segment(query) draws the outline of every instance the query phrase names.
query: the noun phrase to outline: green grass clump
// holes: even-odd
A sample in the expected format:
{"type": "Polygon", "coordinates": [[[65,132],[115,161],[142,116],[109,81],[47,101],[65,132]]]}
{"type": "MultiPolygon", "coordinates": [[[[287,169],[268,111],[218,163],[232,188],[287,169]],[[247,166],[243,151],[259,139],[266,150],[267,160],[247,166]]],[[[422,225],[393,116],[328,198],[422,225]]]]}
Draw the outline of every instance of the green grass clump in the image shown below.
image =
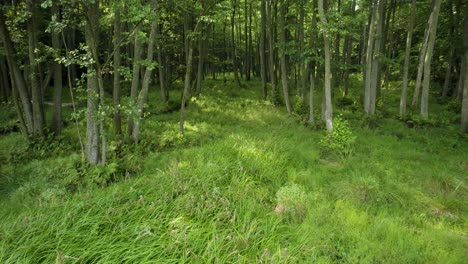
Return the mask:
{"type": "MultiPolygon", "coordinates": [[[[118,139],[109,138],[109,165],[92,168],[83,163],[74,125],[65,128],[63,137],[49,140],[54,146],[43,142],[27,143],[19,132],[10,132],[0,136],[0,263],[240,263],[464,263],[467,258],[467,202],[468,143],[454,124],[409,127],[392,112],[369,123],[363,116],[350,110],[350,100],[341,99],[343,108],[335,109],[344,115],[334,123],[339,136],[344,135],[344,158],[323,154],[323,132],[311,129],[285,114],[284,107],[261,101],[260,84],[255,80],[239,89],[231,82],[206,80],[202,95],[191,101],[186,116],[186,132],[183,136],[178,133],[178,114],[157,100],[158,93],[150,94],[150,108],[157,112],[142,121],[141,143],[137,146],[121,144],[118,139]]],[[[390,89],[386,104],[391,111],[398,111],[397,99],[390,89]]]]}

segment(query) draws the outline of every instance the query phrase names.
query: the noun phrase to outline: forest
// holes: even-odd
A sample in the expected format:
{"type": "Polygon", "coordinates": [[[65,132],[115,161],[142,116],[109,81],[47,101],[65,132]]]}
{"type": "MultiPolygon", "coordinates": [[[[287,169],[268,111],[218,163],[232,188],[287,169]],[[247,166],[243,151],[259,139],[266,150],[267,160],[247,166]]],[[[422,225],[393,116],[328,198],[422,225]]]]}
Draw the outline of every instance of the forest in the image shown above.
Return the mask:
{"type": "Polygon", "coordinates": [[[467,263],[468,247],[468,2],[461,0],[1,0],[0,9],[0,263],[467,263]]]}

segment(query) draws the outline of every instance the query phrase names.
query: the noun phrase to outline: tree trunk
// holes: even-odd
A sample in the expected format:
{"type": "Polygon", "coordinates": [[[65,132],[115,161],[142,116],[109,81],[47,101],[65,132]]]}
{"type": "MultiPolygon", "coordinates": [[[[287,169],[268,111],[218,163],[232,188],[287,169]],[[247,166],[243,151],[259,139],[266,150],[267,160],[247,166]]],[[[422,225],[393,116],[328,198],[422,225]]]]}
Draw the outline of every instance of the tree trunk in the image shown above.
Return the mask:
{"type": "Polygon", "coordinates": [[[275,49],[273,35],[274,28],[273,30],[272,15],[271,6],[274,5],[274,0],[270,0],[267,6],[267,21],[266,21],[268,28],[268,47],[269,63],[268,61],[271,83],[271,95],[273,102],[276,100],[277,94],[276,77],[275,70],[274,66],[275,66],[274,54],[275,49]]]}
{"type": "Polygon", "coordinates": [[[235,80],[238,87],[241,87],[241,84],[238,71],[237,58],[237,53],[235,37],[235,23],[236,11],[235,0],[233,3],[233,9],[231,19],[231,31],[232,43],[233,69],[235,80]]]}
{"type": "Polygon", "coordinates": [[[33,112],[33,137],[45,137],[45,132],[44,128],[45,124],[44,112],[43,103],[43,98],[41,88],[41,84],[39,78],[39,73],[38,66],[36,60],[37,37],[36,20],[37,16],[36,11],[36,6],[37,4],[35,0],[27,0],[27,9],[30,13],[31,16],[28,20],[27,24],[28,46],[30,73],[31,95],[32,104],[33,112]]]}
{"type": "MultiPolygon", "coordinates": [[[[316,67],[315,62],[311,62],[310,77],[310,82],[309,103],[309,121],[308,119],[309,124],[313,124],[315,122],[314,117],[314,101],[315,85],[316,67]]],[[[317,0],[314,0],[312,4],[312,15],[311,28],[316,28],[317,26],[316,13],[317,0]]],[[[315,36],[314,32],[311,33],[310,42],[310,48],[311,50],[315,48],[315,36]]]]}
{"type": "Polygon", "coordinates": [[[369,28],[368,40],[367,43],[365,73],[365,79],[364,86],[365,84],[364,99],[364,108],[367,115],[371,115],[372,90],[373,88],[371,83],[372,81],[372,71],[373,67],[372,63],[374,62],[374,47],[376,28],[376,23],[378,23],[378,17],[377,10],[381,0],[376,0],[373,4],[371,11],[371,18],[369,28]]]}
{"type": "Polygon", "coordinates": [[[260,71],[262,86],[262,92],[264,101],[267,97],[266,73],[266,58],[265,53],[266,21],[266,5],[265,0],[261,0],[261,18],[260,39],[260,48],[259,46],[260,59],[261,73],[260,71]]]}
{"type": "MultiPolygon", "coordinates": [[[[57,62],[53,62],[54,82],[54,96],[53,113],[51,125],[51,130],[57,135],[61,133],[62,125],[62,92],[63,88],[62,69],[62,65],[57,62]]],[[[61,56],[61,44],[59,32],[52,31],[52,48],[56,51],[58,56],[61,56]]],[[[57,22],[60,22],[60,8],[58,3],[54,3],[52,7],[52,15],[55,15],[57,22]]]]}
{"type": "Polygon", "coordinates": [[[431,67],[431,63],[437,30],[438,18],[441,4],[441,0],[435,0],[434,7],[431,15],[432,19],[429,33],[429,41],[426,54],[424,60],[424,75],[422,92],[421,99],[421,117],[427,120],[428,116],[429,92],[431,67]]]}
{"type": "MultiPolygon", "coordinates": [[[[157,29],[158,19],[154,18],[151,25],[151,29],[148,42],[146,63],[147,63],[151,66],[147,66],[144,75],[142,84],[142,88],[139,94],[137,104],[137,121],[134,125],[132,133],[132,136],[135,144],[138,144],[139,140],[140,128],[143,116],[144,106],[147,101],[152,72],[154,67],[150,65],[153,63],[154,49],[157,29]]],[[[151,4],[155,14],[157,11],[157,4],[158,4],[157,0],[152,0],[151,4]]]]}
{"type": "Polygon", "coordinates": [[[284,0],[281,2],[280,11],[280,22],[281,32],[280,39],[282,48],[281,49],[280,59],[281,67],[281,72],[283,91],[284,100],[285,102],[288,114],[292,114],[292,109],[290,100],[289,95],[288,78],[287,74],[286,61],[286,53],[285,49],[286,41],[286,26],[285,22],[286,16],[286,1],[284,0]]]}
{"type": "Polygon", "coordinates": [[[378,9],[378,14],[376,24],[377,22],[377,29],[375,37],[374,52],[372,56],[371,85],[370,93],[369,112],[370,116],[375,114],[376,100],[377,93],[380,88],[381,83],[380,80],[380,71],[381,65],[380,67],[381,45],[382,35],[383,21],[384,23],[383,16],[384,8],[386,0],[379,0],[378,9]]]}
{"type": "MultiPolygon", "coordinates": [[[[137,26],[134,33],[134,51],[132,71],[131,93],[130,95],[132,104],[136,107],[137,103],[137,99],[138,91],[140,84],[140,67],[141,63],[140,62],[142,54],[142,44],[139,35],[140,30],[140,26],[137,26]]],[[[134,124],[134,116],[130,116],[128,122],[128,126],[127,133],[130,137],[132,135],[134,124]]]]}
{"type": "Polygon", "coordinates": [[[412,0],[411,9],[411,14],[409,18],[409,22],[408,31],[406,42],[405,56],[404,61],[403,76],[402,91],[400,103],[400,114],[401,116],[406,114],[407,100],[408,81],[408,77],[410,62],[410,54],[411,50],[412,38],[414,26],[415,15],[416,9],[416,0],[412,0]]]}
{"type": "MultiPolygon", "coordinates": [[[[99,101],[99,91],[98,76],[97,67],[94,65],[89,65],[87,70],[88,74],[87,79],[87,111],[86,116],[87,120],[86,137],[86,156],[89,164],[94,165],[98,164],[102,162],[102,157],[100,151],[100,141],[101,133],[98,120],[97,120],[99,101]]],[[[88,18],[85,28],[86,45],[88,46],[88,56],[95,59],[97,54],[97,41],[98,35],[97,31],[98,23],[98,14],[99,2],[97,1],[94,3],[85,5],[85,11],[88,18]]]]}
{"type": "Polygon", "coordinates": [[[198,96],[201,92],[201,84],[203,79],[204,55],[205,57],[203,45],[204,44],[203,31],[203,27],[204,25],[202,20],[200,23],[200,33],[198,41],[198,49],[199,55],[197,73],[196,93],[198,96]]]}
{"type": "Polygon", "coordinates": [[[323,0],[318,0],[318,9],[320,20],[322,25],[324,42],[325,68],[324,92],[325,102],[325,114],[324,114],[327,131],[330,132],[333,130],[333,115],[332,111],[331,90],[331,71],[330,66],[331,62],[330,49],[330,41],[328,33],[325,29],[328,29],[328,24],[327,20],[325,16],[325,11],[323,5],[323,0]]]}
{"type": "Polygon", "coordinates": [[[114,118],[113,120],[114,124],[114,128],[115,134],[119,135],[122,134],[121,116],[120,109],[120,78],[121,56],[121,51],[120,44],[122,38],[121,29],[121,22],[120,15],[121,9],[117,1],[115,9],[114,26],[114,41],[113,46],[114,50],[113,63],[114,72],[113,89],[113,96],[114,118]]]}
{"type": "MultiPolygon", "coordinates": [[[[461,79],[464,74],[463,83],[463,97],[462,101],[461,122],[461,131],[464,133],[468,133],[468,67],[464,66],[464,72],[459,74],[461,79]]],[[[465,12],[463,37],[463,41],[464,59],[465,63],[468,62],[468,9],[468,5],[465,5],[465,12]]]]}

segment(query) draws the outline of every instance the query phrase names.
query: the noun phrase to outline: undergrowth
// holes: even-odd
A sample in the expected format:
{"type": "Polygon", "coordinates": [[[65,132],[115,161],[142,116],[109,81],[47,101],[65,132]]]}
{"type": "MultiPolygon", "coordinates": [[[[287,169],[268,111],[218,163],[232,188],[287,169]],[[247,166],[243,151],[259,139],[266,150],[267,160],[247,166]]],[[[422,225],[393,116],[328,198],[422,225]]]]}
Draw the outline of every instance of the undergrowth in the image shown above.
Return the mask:
{"type": "MultiPolygon", "coordinates": [[[[334,119],[338,134],[324,141],[323,133],[303,124],[299,119],[288,117],[283,106],[260,100],[260,84],[254,80],[239,90],[231,81],[226,84],[221,81],[205,81],[202,95],[191,101],[188,110],[185,136],[178,133],[178,113],[170,108],[178,103],[162,104],[157,99],[158,93],[151,93],[149,101],[154,113],[142,125],[141,142],[138,146],[121,144],[119,139],[109,138],[109,165],[89,168],[82,160],[75,126],[66,127],[63,136],[42,142],[27,143],[19,132],[9,131],[0,136],[0,263],[6,263],[274,263],[464,263],[467,258],[467,199],[468,147],[467,138],[458,134],[456,126],[451,122],[409,127],[408,120],[398,119],[395,111],[366,121],[354,108],[358,100],[341,99],[337,111],[342,114],[342,119],[334,119]],[[324,147],[342,154],[340,160],[322,153],[324,147]],[[343,141],[335,148],[335,137],[343,137],[343,141]]],[[[442,118],[452,118],[451,109],[440,110],[442,118]]],[[[388,96],[387,105],[398,105],[396,97],[388,96]]],[[[304,115],[303,106],[297,103],[296,110],[304,115]]]]}

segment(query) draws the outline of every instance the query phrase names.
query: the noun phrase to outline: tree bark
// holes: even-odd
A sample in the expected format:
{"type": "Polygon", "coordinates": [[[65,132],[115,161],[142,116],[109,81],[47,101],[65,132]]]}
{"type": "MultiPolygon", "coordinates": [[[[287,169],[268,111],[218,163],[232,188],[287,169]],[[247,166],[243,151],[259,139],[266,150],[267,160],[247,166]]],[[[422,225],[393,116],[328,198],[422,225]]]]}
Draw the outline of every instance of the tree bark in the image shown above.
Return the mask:
{"type": "Polygon", "coordinates": [[[408,81],[408,77],[410,62],[410,55],[411,49],[414,24],[416,8],[416,0],[412,0],[411,9],[411,14],[409,18],[408,32],[406,42],[405,56],[404,61],[403,76],[402,91],[400,103],[400,114],[401,116],[406,114],[407,101],[408,81]]]}
{"type": "Polygon", "coordinates": [[[376,101],[377,94],[380,89],[381,82],[380,81],[380,71],[381,65],[380,67],[381,46],[383,22],[384,22],[383,18],[384,8],[386,0],[379,0],[378,8],[377,25],[376,34],[375,36],[374,51],[372,56],[371,85],[370,93],[369,112],[370,115],[375,115],[376,101]]]}
{"type": "Polygon", "coordinates": [[[325,102],[325,113],[324,115],[327,131],[330,132],[333,130],[333,115],[332,111],[331,90],[331,71],[330,66],[331,62],[330,49],[330,41],[329,36],[327,31],[328,29],[328,24],[327,20],[325,16],[325,12],[323,4],[323,0],[318,0],[318,9],[320,20],[322,25],[324,42],[325,68],[324,92],[325,102]]]}

